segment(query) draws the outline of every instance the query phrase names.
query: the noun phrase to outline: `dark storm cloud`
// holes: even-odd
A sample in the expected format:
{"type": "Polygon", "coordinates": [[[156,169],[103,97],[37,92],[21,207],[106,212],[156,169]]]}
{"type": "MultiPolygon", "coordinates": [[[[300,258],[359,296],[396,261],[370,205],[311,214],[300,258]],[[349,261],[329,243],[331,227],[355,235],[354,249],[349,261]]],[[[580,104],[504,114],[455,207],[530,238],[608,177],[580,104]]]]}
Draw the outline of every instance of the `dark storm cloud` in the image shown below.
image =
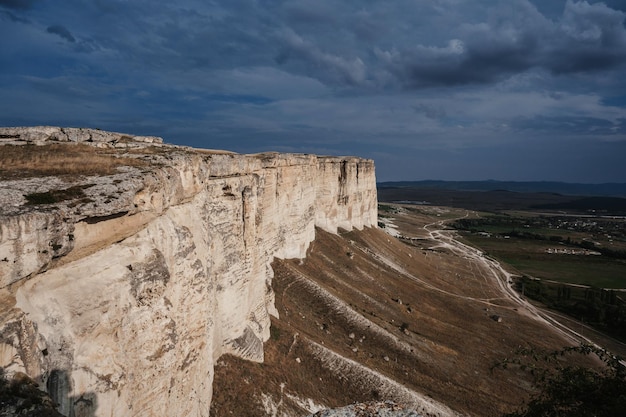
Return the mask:
{"type": "Polygon", "coordinates": [[[0,6],[3,7],[13,9],[23,10],[30,9],[32,6],[40,0],[0,0],[0,6]]]}
{"type": "Polygon", "coordinates": [[[416,113],[422,113],[427,117],[431,119],[441,119],[446,117],[446,112],[444,108],[440,107],[431,106],[421,103],[412,106],[416,113]]]}
{"type": "Polygon", "coordinates": [[[295,23],[306,24],[319,24],[334,23],[335,21],[334,17],[335,13],[332,5],[325,4],[322,2],[298,1],[285,3],[283,7],[284,12],[289,20],[295,23]]]}
{"type": "Polygon", "coordinates": [[[557,22],[546,19],[530,3],[514,0],[505,8],[493,10],[489,19],[478,24],[468,25],[459,33],[460,37],[449,41],[446,46],[430,46],[418,45],[404,50],[376,51],[377,57],[386,64],[389,71],[403,84],[412,88],[443,85],[449,86],[478,83],[493,83],[515,74],[535,68],[547,70],[555,74],[572,73],[585,73],[614,68],[626,62],[626,30],[623,23],[626,16],[623,12],[611,9],[601,3],[574,2],[567,0],[562,16],[557,22]]]}
{"type": "Polygon", "coordinates": [[[355,86],[360,84],[365,80],[366,74],[366,67],[362,60],[357,56],[342,56],[330,53],[323,50],[315,44],[303,38],[291,30],[287,30],[282,35],[280,39],[283,45],[281,53],[277,56],[276,61],[280,64],[288,64],[290,60],[295,60],[305,64],[304,66],[294,66],[295,68],[321,80],[335,84],[355,86]]]}
{"type": "MultiPolygon", "coordinates": [[[[571,140],[590,154],[598,142],[603,142],[593,161],[615,161],[626,144],[626,39],[624,1],[520,0],[270,0],[180,0],[172,3],[149,0],[96,0],[30,1],[0,0],[0,92],[0,124],[57,124],[87,126],[139,134],[163,135],[169,142],[254,153],[269,149],[330,154],[387,155],[379,163],[381,179],[405,179],[448,175],[447,178],[488,175],[495,178],[519,156],[517,177],[522,178],[524,166],[533,166],[533,156],[563,148],[575,155],[571,140]],[[463,163],[469,154],[474,162],[463,163]]],[[[603,177],[603,165],[595,167],[596,178],[608,180],[610,175],[626,172],[622,164],[603,177]]],[[[545,179],[563,179],[557,165],[541,172],[545,179]]]]}
{"type": "Polygon", "coordinates": [[[626,126],[623,126],[623,120],[613,123],[608,120],[594,117],[560,117],[554,116],[550,117],[544,116],[538,116],[531,119],[520,119],[515,121],[513,125],[521,130],[550,132],[558,129],[563,134],[567,134],[571,136],[594,134],[597,135],[608,136],[618,134],[624,134],[626,126]]]}
{"type": "Polygon", "coordinates": [[[504,42],[498,39],[490,39],[490,42],[473,45],[467,45],[458,40],[452,41],[445,47],[441,48],[429,47],[417,47],[410,51],[390,54],[378,51],[378,57],[389,62],[389,69],[404,85],[413,88],[436,86],[451,86],[478,83],[491,83],[516,73],[523,72],[531,68],[535,59],[532,53],[534,49],[535,42],[531,39],[523,40],[513,43],[504,42]]]}
{"type": "Polygon", "coordinates": [[[555,73],[584,72],[606,69],[622,64],[626,58],[626,32],[624,25],[625,12],[610,9],[602,4],[591,5],[585,2],[573,3],[568,1],[559,28],[559,36],[552,47],[547,48],[547,61],[546,66],[555,73]]]}
{"type": "Polygon", "coordinates": [[[11,12],[5,10],[1,10],[3,11],[0,11],[0,16],[4,16],[8,19],[13,22],[26,24],[30,23],[30,21],[11,12]]]}
{"type": "Polygon", "coordinates": [[[302,0],[261,4],[247,0],[201,4],[189,1],[164,5],[161,13],[155,15],[153,3],[144,1],[75,3],[77,9],[85,9],[92,34],[88,43],[81,42],[65,27],[57,25],[47,27],[49,32],[81,45],[76,51],[91,51],[102,47],[142,67],[174,71],[199,69],[206,70],[247,66],[278,66],[287,72],[313,78],[333,88],[380,90],[495,83],[533,69],[543,69],[554,74],[585,73],[615,68],[626,61],[626,31],[623,25],[624,13],[601,4],[567,1],[555,19],[547,18],[528,0],[462,2],[443,0],[420,3],[401,0],[393,3],[361,2],[352,1],[340,2],[302,0]],[[468,22],[459,21],[465,14],[469,14],[468,22]]]}
{"type": "Polygon", "coordinates": [[[45,30],[49,33],[57,35],[69,42],[74,43],[76,40],[69,30],[63,26],[59,25],[52,25],[45,30]]]}
{"type": "Polygon", "coordinates": [[[221,4],[217,2],[203,3],[199,6],[192,1],[159,5],[159,13],[153,13],[154,3],[139,1],[128,4],[124,2],[97,2],[92,13],[98,22],[93,38],[100,45],[138,67],[152,71],[186,71],[231,68],[272,63],[275,52],[271,39],[277,30],[268,9],[250,1],[240,0],[221,4]]]}

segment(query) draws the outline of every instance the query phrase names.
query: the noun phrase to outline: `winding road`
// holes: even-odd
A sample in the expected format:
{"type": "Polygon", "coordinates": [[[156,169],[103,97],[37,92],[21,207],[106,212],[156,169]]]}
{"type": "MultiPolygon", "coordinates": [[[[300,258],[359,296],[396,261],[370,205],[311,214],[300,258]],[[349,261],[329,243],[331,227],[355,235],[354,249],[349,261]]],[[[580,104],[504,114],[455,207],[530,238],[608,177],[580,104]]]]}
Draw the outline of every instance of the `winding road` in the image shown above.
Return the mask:
{"type": "MultiPolygon", "coordinates": [[[[422,228],[428,233],[430,239],[437,243],[430,248],[445,248],[458,256],[462,256],[480,265],[491,274],[504,296],[517,305],[519,312],[525,312],[531,317],[549,326],[575,344],[585,343],[599,348],[603,348],[590,339],[574,329],[557,320],[558,313],[544,311],[531,303],[515,291],[513,287],[512,274],[506,271],[498,261],[487,256],[481,251],[460,241],[456,237],[456,232],[451,230],[445,230],[445,223],[451,221],[469,217],[470,211],[463,216],[454,219],[440,220],[426,225],[422,228]]],[[[475,301],[484,301],[479,299],[475,301]]]]}

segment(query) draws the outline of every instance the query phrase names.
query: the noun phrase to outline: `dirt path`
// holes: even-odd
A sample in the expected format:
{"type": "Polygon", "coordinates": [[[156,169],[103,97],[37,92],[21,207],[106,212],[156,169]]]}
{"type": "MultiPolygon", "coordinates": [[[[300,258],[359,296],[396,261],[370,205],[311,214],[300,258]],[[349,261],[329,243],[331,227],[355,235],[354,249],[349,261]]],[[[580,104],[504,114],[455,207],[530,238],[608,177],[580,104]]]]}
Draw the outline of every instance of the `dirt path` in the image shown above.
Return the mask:
{"type": "MultiPolygon", "coordinates": [[[[483,267],[487,274],[500,289],[506,298],[516,304],[519,312],[524,312],[529,316],[549,326],[574,344],[585,343],[600,347],[595,342],[568,326],[557,320],[553,312],[547,312],[532,304],[517,293],[513,287],[512,274],[505,270],[499,262],[487,256],[481,251],[458,240],[454,231],[444,230],[446,222],[451,220],[442,220],[425,225],[423,228],[436,244],[431,248],[444,248],[457,255],[477,263],[483,267]]],[[[466,214],[453,220],[469,217],[469,211],[466,214]]],[[[484,300],[476,299],[476,301],[484,302],[484,300]]]]}

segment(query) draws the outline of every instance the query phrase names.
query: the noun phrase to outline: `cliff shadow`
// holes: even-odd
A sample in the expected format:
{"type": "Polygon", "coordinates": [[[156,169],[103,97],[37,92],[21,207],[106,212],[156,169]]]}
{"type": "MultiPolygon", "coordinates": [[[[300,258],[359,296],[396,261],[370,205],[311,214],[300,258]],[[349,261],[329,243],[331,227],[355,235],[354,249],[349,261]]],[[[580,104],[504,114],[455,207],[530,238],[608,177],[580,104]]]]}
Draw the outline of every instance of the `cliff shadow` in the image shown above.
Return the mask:
{"type": "Polygon", "coordinates": [[[46,384],[46,391],[33,379],[21,372],[16,372],[9,376],[4,368],[0,368],[0,416],[27,416],[50,417],[95,417],[98,403],[96,394],[92,392],[85,393],[77,397],[68,396],[67,394],[71,388],[71,380],[66,371],[52,370],[46,384]]]}
{"type": "Polygon", "coordinates": [[[71,396],[67,395],[72,391],[73,382],[68,372],[64,370],[55,370],[50,371],[46,384],[46,388],[48,393],[54,402],[58,405],[57,409],[60,414],[69,417],[95,417],[98,404],[96,392],[87,392],[77,396],[71,396]]]}

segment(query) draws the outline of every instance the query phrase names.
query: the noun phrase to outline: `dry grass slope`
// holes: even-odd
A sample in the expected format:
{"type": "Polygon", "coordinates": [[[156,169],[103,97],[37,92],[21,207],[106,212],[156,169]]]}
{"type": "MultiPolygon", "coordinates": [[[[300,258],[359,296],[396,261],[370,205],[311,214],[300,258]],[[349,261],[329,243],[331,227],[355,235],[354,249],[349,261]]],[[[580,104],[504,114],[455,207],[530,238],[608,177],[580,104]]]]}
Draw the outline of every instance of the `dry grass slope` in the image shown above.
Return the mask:
{"type": "Polygon", "coordinates": [[[420,393],[450,407],[460,414],[474,416],[498,416],[515,409],[532,391],[528,375],[512,371],[492,371],[493,365],[521,347],[556,349],[566,345],[566,341],[543,324],[517,310],[517,305],[505,298],[494,281],[495,277],[481,265],[442,248],[433,248],[434,242],[426,239],[422,225],[463,213],[406,213],[398,222],[403,232],[424,238],[409,245],[378,230],[369,229],[336,235],[332,235],[319,230],[305,260],[278,260],[273,263],[275,274],[273,285],[280,319],[272,321],[272,338],[266,345],[265,364],[252,364],[229,357],[222,358],[216,370],[212,415],[271,416],[301,416],[315,410],[306,403],[337,407],[356,402],[380,400],[393,400],[403,403],[415,401],[413,393],[420,393]],[[404,389],[391,389],[395,383],[404,389]],[[501,318],[501,322],[491,319],[495,315],[501,318]]]}
{"type": "Polygon", "coordinates": [[[133,166],[138,167],[147,166],[146,162],[140,159],[126,156],[120,156],[120,151],[108,149],[102,149],[83,144],[51,144],[42,146],[28,145],[19,146],[7,145],[1,147],[0,158],[0,180],[5,180],[32,177],[49,176],[110,175],[115,173],[117,168],[121,166],[133,166]]]}

